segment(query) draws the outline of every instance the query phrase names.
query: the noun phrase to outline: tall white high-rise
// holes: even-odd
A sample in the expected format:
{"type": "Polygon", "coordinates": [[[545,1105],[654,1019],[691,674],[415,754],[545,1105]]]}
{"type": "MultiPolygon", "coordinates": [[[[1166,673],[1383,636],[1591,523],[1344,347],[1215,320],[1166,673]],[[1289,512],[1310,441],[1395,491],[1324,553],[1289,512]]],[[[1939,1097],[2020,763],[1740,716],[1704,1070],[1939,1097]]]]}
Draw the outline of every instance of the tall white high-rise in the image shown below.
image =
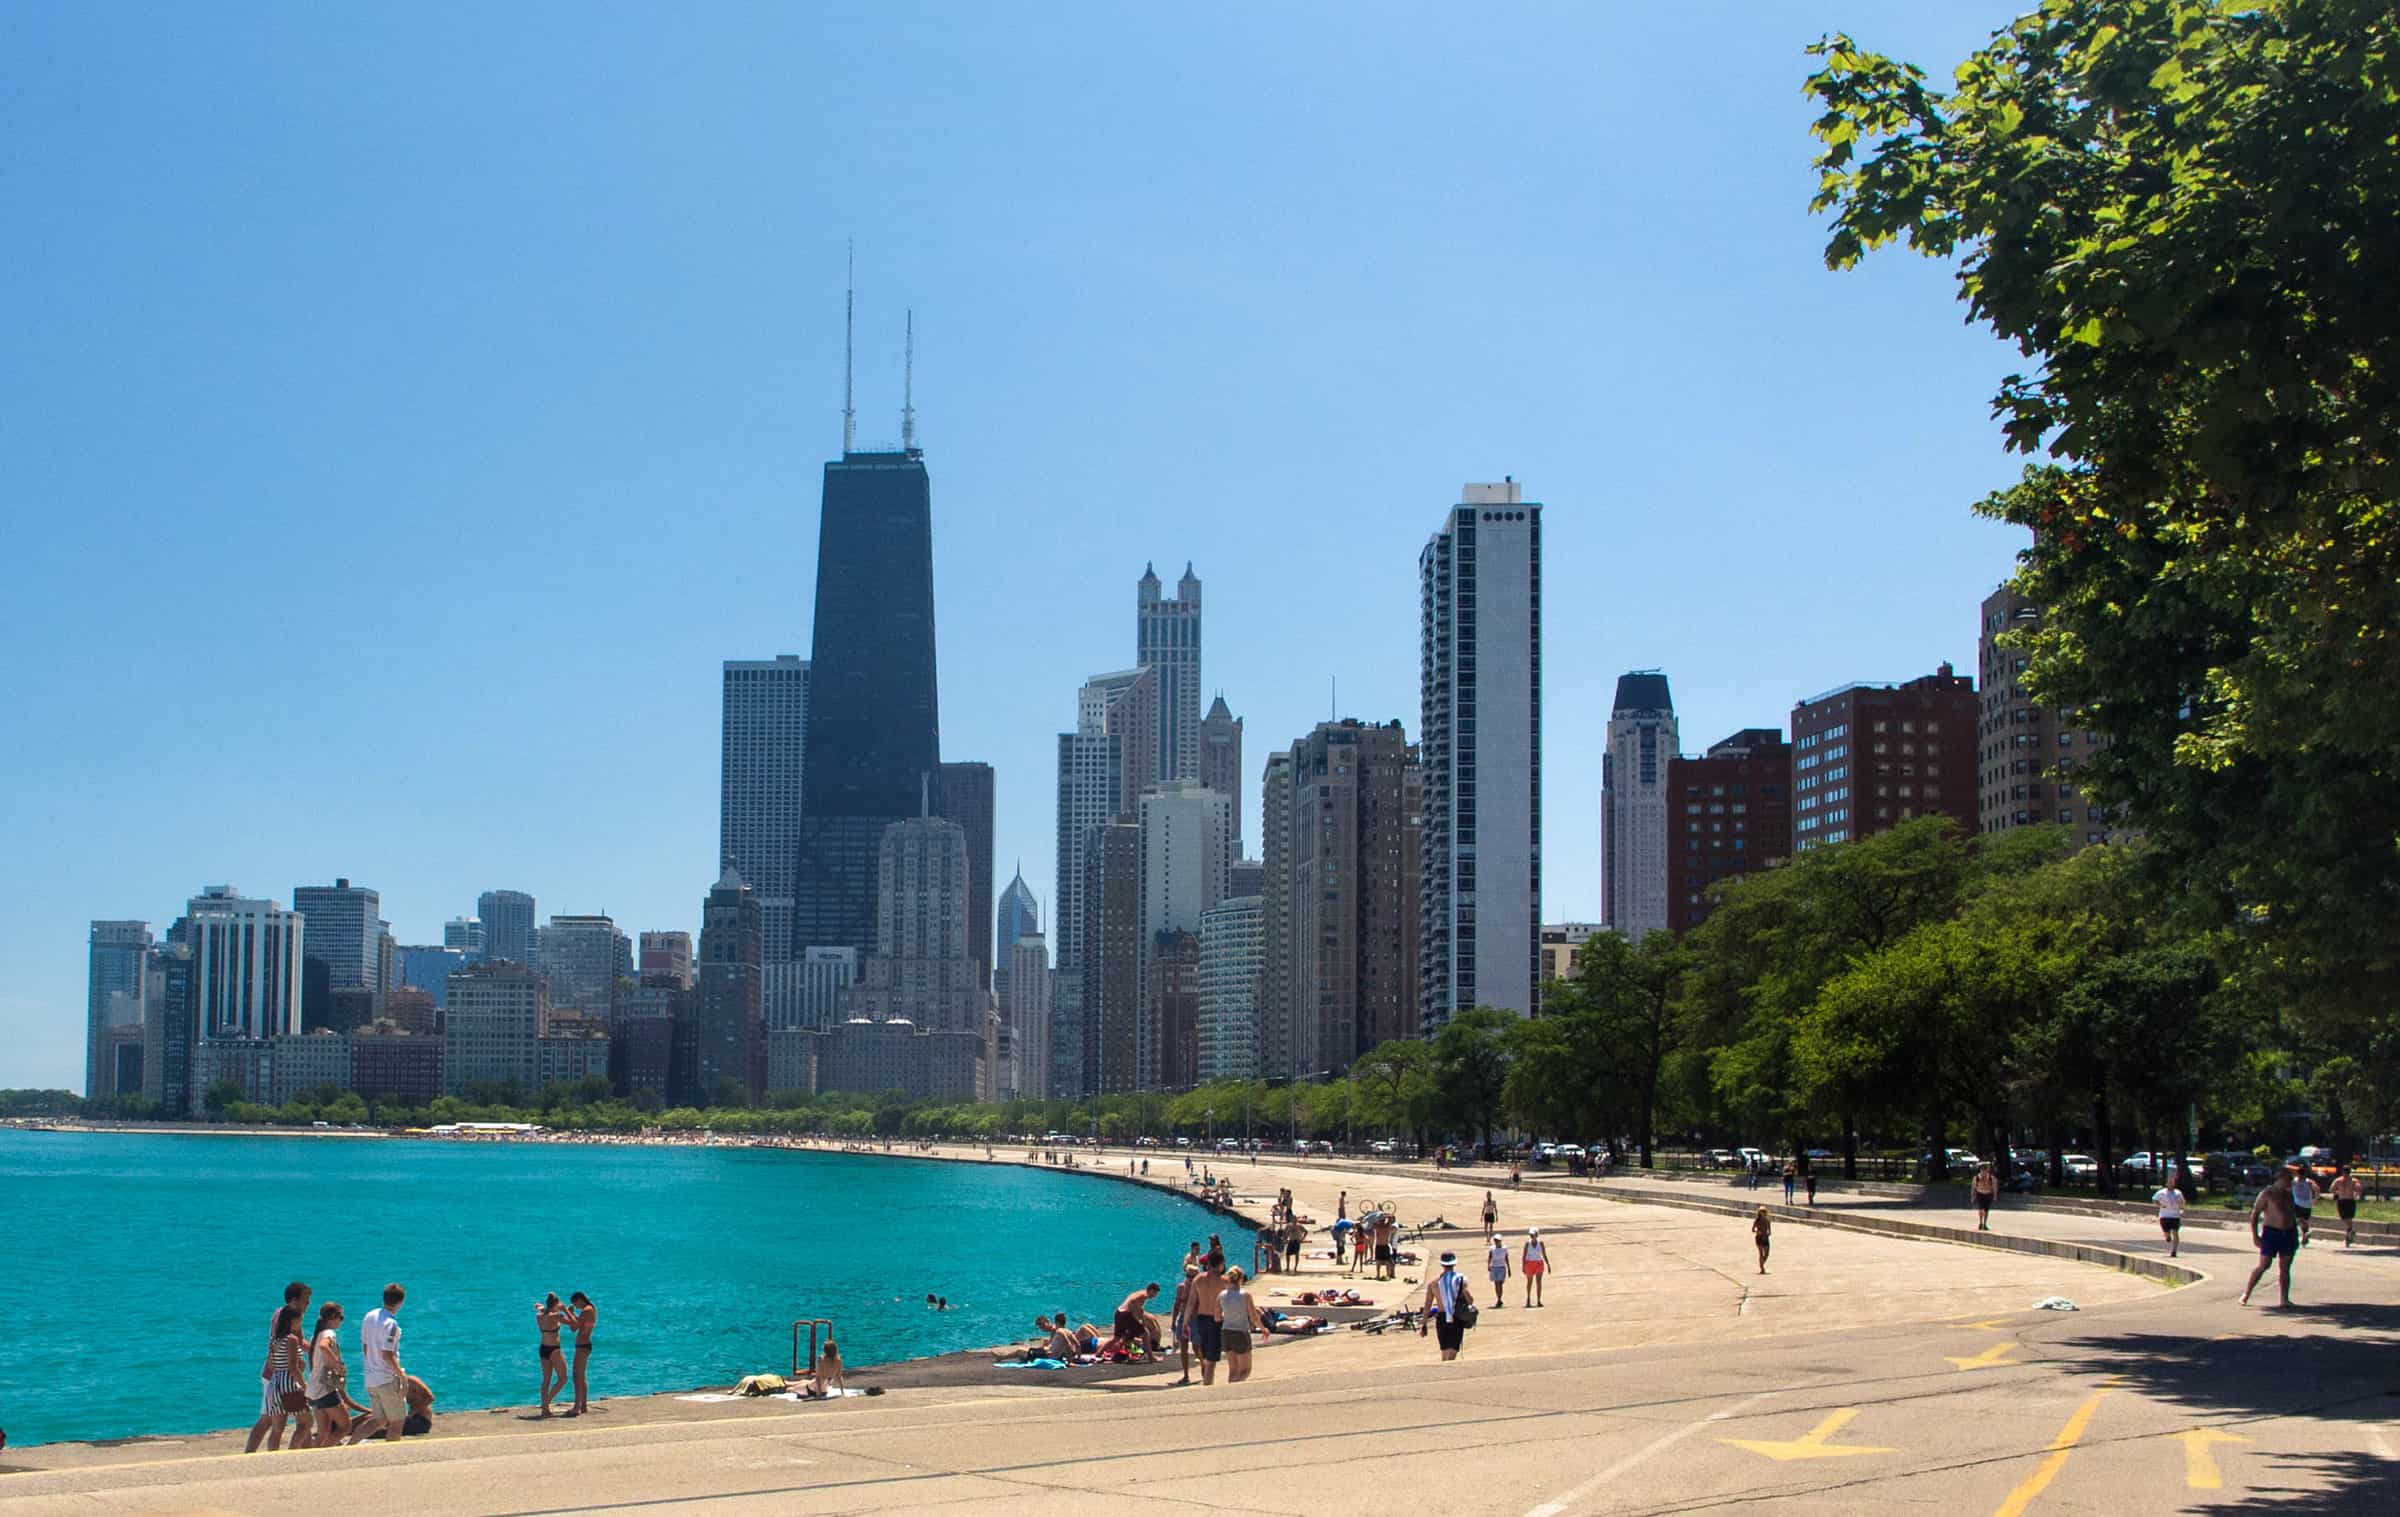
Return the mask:
{"type": "Polygon", "coordinates": [[[1091,830],[1128,813],[1154,769],[1159,685],[1157,670],[1137,668],[1091,676],[1078,691],[1076,730],[1059,734],[1055,887],[1050,918],[1056,960],[1052,988],[1056,1035],[1051,1041],[1052,1073],[1049,1087],[1055,1095],[1072,1098],[1085,1093],[1084,1003],[1087,909],[1086,839],[1091,830]]]}
{"type": "Polygon", "coordinates": [[[1256,895],[1229,897],[1204,914],[1200,932],[1197,1078],[1203,1083],[1226,1079],[1250,1079],[1259,1076],[1260,995],[1265,967],[1265,916],[1262,899],[1256,895]]]}
{"type": "Polygon", "coordinates": [[[721,752],[720,864],[729,860],[756,893],[761,911],[763,963],[773,965],[799,957],[793,941],[794,893],[802,809],[804,753],[812,664],[796,655],[781,655],[769,660],[731,660],[724,662],[721,752]]]}
{"type": "Polygon", "coordinates": [[[1603,761],[1603,924],[1632,940],[1669,925],[1668,857],[1669,827],[1668,765],[1679,753],[1679,735],[1667,678],[1660,670],[1631,671],[1618,679],[1603,761]]]}
{"type": "Polygon", "coordinates": [[[232,886],[212,886],[187,903],[186,939],[192,946],[197,1035],[200,1042],[270,1038],[300,1032],[304,918],[272,901],[240,897],[232,886]]]}
{"type": "Polygon", "coordinates": [[[1161,583],[1148,565],[1137,587],[1137,664],[1157,670],[1159,685],[1155,780],[1201,779],[1201,707],[1202,633],[1201,584],[1188,561],[1174,599],[1161,599],[1161,583]]]}
{"type": "Polygon", "coordinates": [[[1421,1028],[1430,1035],[1458,1012],[1484,1006],[1535,1016],[1540,1008],[1541,795],[1540,504],[1523,500],[1521,486],[1510,478],[1499,484],[1469,484],[1421,554],[1421,750],[1423,797],[1419,996],[1421,1028]]]}
{"type": "Polygon", "coordinates": [[[1019,932],[1009,947],[1008,998],[1000,1007],[1006,1056],[1001,1065],[1004,1086],[1000,1098],[1047,1099],[1051,1093],[1052,1056],[1051,1037],[1053,1011],[1049,957],[1045,936],[1037,927],[1019,932]]]}
{"type": "MultiPolygon", "coordinates": [[[[1205,913],[1229,895],[1231,866],[1236,856],[1232,797],[1187,779],[1159,785],[1139,797],[1139,931],[1134,985],[1149,987],[1149,957],[1164,933],[1199,933],[1205,913]]],[[[1136,1019],[1135,1067],[1141,1088],[1156,1088],[1166,1070],[1177,1066],[1164,1043],[1165,1029],[1145,990],[1136,1019]]]]}

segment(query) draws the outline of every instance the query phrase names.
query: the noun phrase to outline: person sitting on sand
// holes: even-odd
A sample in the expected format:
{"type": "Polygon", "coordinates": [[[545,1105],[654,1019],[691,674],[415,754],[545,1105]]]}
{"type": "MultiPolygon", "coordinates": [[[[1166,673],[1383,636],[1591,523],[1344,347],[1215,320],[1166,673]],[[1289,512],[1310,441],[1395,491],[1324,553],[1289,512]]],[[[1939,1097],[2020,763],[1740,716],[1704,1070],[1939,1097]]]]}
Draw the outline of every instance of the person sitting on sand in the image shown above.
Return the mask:
{"type": "Polygon", "coordinates": [[[1045,1356],[1065,1361],[1072,1361],[1082,1350],[1067,1327],[1068,1318],[1063,1311],[1056,1318],[1043,1352],[1045,1356]]]}
{"type": "Polygon", "coordinates": [[[842,1394],[844,1388],[844,1368],[836,1342],[829,1337],[824,1344],[804,1394],[820,1398],[842,1394]]]}

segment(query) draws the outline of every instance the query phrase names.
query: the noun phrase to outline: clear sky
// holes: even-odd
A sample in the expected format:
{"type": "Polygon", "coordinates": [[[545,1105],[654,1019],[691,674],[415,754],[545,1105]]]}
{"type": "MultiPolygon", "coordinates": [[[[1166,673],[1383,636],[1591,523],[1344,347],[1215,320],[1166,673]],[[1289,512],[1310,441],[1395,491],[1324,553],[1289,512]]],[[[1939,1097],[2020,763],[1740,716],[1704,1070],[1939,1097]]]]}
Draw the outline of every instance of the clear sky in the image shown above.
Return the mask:
{"type": "Polygon", "coordinates": [[[1330,711],[1417,726],[1416,554],[1464,483],[1515,475],[1546,508],[1546,919],[1598,916],[1600,739],[1619,672],[1666,668],[1689,752],[1830,685],[1973,666],[1978,599],[2009,570],[2012,538],[1966,508],[2012,474],[1986,406],[2016,356],[1965,325],[1945,268],[1898,255],[1843,276],[1822,269],[1801,47],[1832,26],[1945,71],[2021,5],[2005,0],[1375,5],[725,4],[12,5],[0,62],[0,192],[9,244],[0,315],[0,1085],[80,1085],[87,920],[172,917],[206,883],[277,897],[339,875],[375,887],[402,942],[430,941],[486,887],[532,890],[543,913],[609,911],[625,929],[695,928],[716,863],[720,661],[808,650],[821,464],[839,447],[843,244],[858,241],[861,445],[897,439],[903,309],[916,309],[919,430],[933,478],[945,756],[997,766],[998,868],[1053,896],[1054,744],[1083,676],[1133,662],[1135,579],[1195,564],[1207,587],[1205,678],[1245,718],[1252,848],[1260,765],[1330,711]]]}

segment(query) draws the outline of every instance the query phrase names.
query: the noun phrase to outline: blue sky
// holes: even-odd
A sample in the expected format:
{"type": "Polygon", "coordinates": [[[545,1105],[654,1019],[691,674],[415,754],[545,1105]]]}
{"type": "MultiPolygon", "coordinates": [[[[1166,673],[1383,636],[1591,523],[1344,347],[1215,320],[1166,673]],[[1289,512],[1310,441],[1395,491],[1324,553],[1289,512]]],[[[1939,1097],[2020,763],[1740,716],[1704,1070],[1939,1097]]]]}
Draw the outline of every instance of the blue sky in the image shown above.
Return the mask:
{"type": "Polygon", "coordinates": [[[14,6],[0,68],[0,197],[10,228],[0,405],[0,1085],[80,1084],[87,920],[171,917],[205,883],[276,896],[341,875],[376,887],[402,941],[429,941],[485,887],[531,889],[543,912],[610,911],[626,929],[692,927],[715,868],[719,662],[808,649],[820,465],[839,445],[843,243],[858,240],[861,444],[897,438],[903,309],[916,309],[919,433],[933,474],[945,755],[997,766],[1000,864],[1052,896],[1054,745],[1084,675],[1132,662],[1134,580],[1194,561],[1208,588],[1206,677],[1246,720],[1248,771],[1329,711],[1417,724],[1415,554],[1463,482],[1515,475],[1546,507],[1546,917],[1597,916],[1600,742],[1617,673],[1665,667],[1690,751],[1839,682],[1972,667],[1977,601],[2009,569],[2013,538],[1966,507],[2012,474],[1986,405],[2016,355],[1963,324],[1946,268],[1896,255],[1844,276],[1822,269],[1801,47],[1830,26],[1945,70],[2019,6],[1983,3],[989,6],[883,4],[14,6]]]}

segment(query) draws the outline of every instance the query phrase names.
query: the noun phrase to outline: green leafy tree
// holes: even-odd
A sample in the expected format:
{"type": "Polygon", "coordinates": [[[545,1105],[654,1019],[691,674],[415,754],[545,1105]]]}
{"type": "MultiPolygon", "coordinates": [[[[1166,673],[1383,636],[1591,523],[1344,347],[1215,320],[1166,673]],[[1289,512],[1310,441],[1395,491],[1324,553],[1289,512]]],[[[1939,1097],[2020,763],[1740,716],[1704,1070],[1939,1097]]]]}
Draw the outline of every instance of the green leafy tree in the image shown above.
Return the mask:
{"type": "Polygon", "coordinates": [[[1461,1130],[1478,1134],[1483,1148],[1489,1150],[1494,1129],[1502,1114],[1509,1063],[1509,1038],[1516,1019],[1506,1012],[1486,1007],[1477,1007],[1454,1016],[1432,1038],[1432,1082],[1441,1119],[1461,1130]]]}
{"type": "Polygon", "coordinates": [[[1674,933],[1654,931],[1635,944],[1615,932],[1597,934],[1583,945],[1562,1013],[1570,1019],[1588,1018],[1589,1068],[1617,1098],[1612,1103],[1627,1117],[1642,1168],[1652,1167],[1654,1133],[1667,1066],[1681,1046],[1683,1027],[1676,1010],[1683,981],[1691,969],[1692,955],[1674,933]]]}
{"type": "Polygon", "coordinates": [[[2242,972],[2271,986],[2321,1034],[2389,1024],[2400,993],[2400,533],[2400,300],[2400,57],[2400,14],[2385,0],[2050,0],[1959,64],[1949,89],[1840,35],[1818,45],[1819,208],[1835,213],[1826,261],[1839,268],[1896,239],[1957,265],[1960,299],[2034,364],[2003,384],[1994,404],[2011,447],[2048,458],[1979,509],[2035,533],[2014,582],[2045,614],[2028,634],[2027,688],[2110,738],[2077,777],[2147,832],[2157,873],[2237,933],[2242,972]]]}

